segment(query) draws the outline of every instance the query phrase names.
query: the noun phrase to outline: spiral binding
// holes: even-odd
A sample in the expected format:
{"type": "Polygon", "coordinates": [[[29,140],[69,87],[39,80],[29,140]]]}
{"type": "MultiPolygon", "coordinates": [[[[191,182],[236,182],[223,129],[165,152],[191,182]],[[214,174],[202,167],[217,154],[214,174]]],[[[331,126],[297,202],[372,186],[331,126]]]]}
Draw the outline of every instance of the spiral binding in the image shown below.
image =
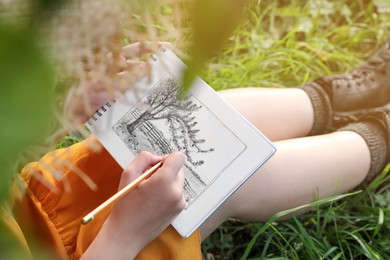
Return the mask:
{"type": "MultiPolygon", "coordinates": [[[[153,55],[151,55],[151,59],[156,62],[157,60],[157,58],[153,55]]],[[[160,49],[162,52],[166,52],[166,51],[165,47],[161,46],[163,47],[160,47],[160,49]]]]}
{"type": "Polygon", "coordinates": [[[94,122],[98,121],[98,120],[112,105],[112,104],[116,103],[116,99],[112,100],[114,101],[108,102],[100,108],[87,120],[87,124],[90,126],[93,126],[94,122]]]}

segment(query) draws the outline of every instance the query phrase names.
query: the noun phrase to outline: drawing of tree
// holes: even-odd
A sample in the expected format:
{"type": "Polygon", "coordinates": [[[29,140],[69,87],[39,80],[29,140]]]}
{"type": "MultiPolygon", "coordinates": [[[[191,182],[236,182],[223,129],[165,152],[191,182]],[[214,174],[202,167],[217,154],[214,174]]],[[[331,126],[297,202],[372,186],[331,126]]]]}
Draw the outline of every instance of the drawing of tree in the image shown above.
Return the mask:
{"type": "Polygon", "coordinates": [[[178,93],[180,90],[180,86],[172,77],[167,77],[159,83],[159,85],[149,92],[145,99],[145,101],[136,108],[140,114],[134,121],[126,126],[128,133],[132,134],[134,130],[147,122],[158,120],[164,120],[168,126],[172,142],[176,149],[182,151],[187,157],[188,162],[195,166],[201,165],[205,162],[202,160],[194,160],[191,156],[192,153],[207,153],[215,150],[212,148],[204,149],[200,146],[206,142],[206,140],[197,137],[200,130],[196,128],[198,123],[193,113],[197,111],[203,107],[197,104],[189,98],[178,98],[178,93]]]}

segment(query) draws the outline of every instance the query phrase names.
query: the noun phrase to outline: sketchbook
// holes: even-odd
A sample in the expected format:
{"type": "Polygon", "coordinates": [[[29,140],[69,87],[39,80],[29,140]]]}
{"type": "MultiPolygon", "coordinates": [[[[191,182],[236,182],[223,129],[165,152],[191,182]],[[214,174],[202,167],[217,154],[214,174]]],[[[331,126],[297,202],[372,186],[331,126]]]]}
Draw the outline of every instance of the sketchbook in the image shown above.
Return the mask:
{"type": "Polygon", "coordinates": [[[124,169],[140,151],[147,151],[160,155],[167,154],[176,151],[182,151],[187,157],[184,167],[185,173],[185,182],[184,189],[187,206],[174,220],[172,224],[183,237],[188,237],[245,181],[275,153],[276,149],[270,141],[227,103],[204,81],[197,77],[184,97],[177,98],[181,85],[182,74],[187,67],[172,51],[165,47],[161,47],[150,59],[151,68],[150,74],[137,82],[137,91],[132,90],[102,107],[88,121],[86,125],[118,163],[124,169]]]}

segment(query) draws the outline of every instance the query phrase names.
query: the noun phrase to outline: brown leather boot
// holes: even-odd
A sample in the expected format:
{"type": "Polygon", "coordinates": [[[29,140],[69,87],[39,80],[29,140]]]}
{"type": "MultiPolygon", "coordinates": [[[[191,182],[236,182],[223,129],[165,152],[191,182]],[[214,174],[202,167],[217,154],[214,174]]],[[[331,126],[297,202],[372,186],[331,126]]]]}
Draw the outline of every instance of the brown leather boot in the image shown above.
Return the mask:
{"type": "Polygon", "coordinates": [[[320,77],[314,81],[323,87],[328,94],[331,105],[334,112],[344,112],[382,106],[390,101],[390,38],[381,48],[362,65],[350,73],[342,75],[320,77]]]}

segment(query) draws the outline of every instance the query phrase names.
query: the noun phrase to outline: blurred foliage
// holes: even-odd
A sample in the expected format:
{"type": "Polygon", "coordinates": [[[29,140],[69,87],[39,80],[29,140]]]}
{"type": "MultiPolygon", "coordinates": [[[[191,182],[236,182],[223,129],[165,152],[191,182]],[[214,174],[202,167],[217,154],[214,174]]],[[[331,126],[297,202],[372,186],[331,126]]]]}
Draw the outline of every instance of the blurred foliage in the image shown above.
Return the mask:
{"type": "Polygon", "coordinates": [[[1,111],[0,120],[2,124],[0,131],[0,140],[1,144],[0,155],[0,203],[4,200],[7,194],[16,169],[16,164],[19,155],[23,149],[33,144],[39,144],[48,136],[50,125],[53,121],[53,110],[54,72],[53,65],[48,58],[48,53],[43,50],[40,28],[43,22],[58,8],[66,1],[61,0],[57,1],[36,0],[34,1],[12,1],[0,2],[0,95],[2,99],[0,106],[1,111]]]}
{"type": "Polygon", "coordinates": [[[49,3],[35,1],[25,5],[21,2],[16,2],[22,6],[12,6],[13,2],[0,3],[0,96],[2,100],[0,104],[0,119],[1,123],[0,134],[0,202],[1,206],[0,233],[0,259],[26,259],[25,253],[4,220],[8,214],[10,219],[13,215],[4,203],[9,194],[11,183],[15,180],[16,168],[20,153],[27,147],[33,144],[41,143],[49,133],[50,123],[53,118],[53,112],[51,106],[53,98],[54,72],[50,63],[41,47],[38,30],[39,20],[46,11],[49,3]]]}
{"type": "Polygon", "coordinates": [[[84,138],[79,132],[75,131],[76,132],[72,132],[65,136],[56,144],[56,148],[58,149],[61,148],[68,147],[83,140],[84,138]]]}
{"type": "Polygon", "coordinates": [[[189,68],[184,72],[183,85],[183,92],[187,91],[190,87],[192,82],[199,73],[203,65],[211,58],[217,55],[225,45],[238,25],[241,20],[244,9],[247,3],[247,0],[238,1],[234,0],[197,0],[191,8],[193,15],[191,21],[190,31],[192,35],[192,39],[190,47],[190,59],[186,62],[189,68]]]}
{"type": "Polygon", "coordinates": [[[12,164],[22,149],[36,141],[36,138],[47,132],[49,119],[52,112],[50,106],[52,100],[53,72],[48,62],[45,58],[32,31],[19,29],[15,30],[8,27],[0,26],[0,77],[1,81],[0,94],[2,101],[0,104],[0,120],[2,124],[0,131],[1,152],[0,153],[1,162],[0,167],[2,171],[0,183],[0,199],[3,200],[7,194],[13,172],[12,164]]]}

